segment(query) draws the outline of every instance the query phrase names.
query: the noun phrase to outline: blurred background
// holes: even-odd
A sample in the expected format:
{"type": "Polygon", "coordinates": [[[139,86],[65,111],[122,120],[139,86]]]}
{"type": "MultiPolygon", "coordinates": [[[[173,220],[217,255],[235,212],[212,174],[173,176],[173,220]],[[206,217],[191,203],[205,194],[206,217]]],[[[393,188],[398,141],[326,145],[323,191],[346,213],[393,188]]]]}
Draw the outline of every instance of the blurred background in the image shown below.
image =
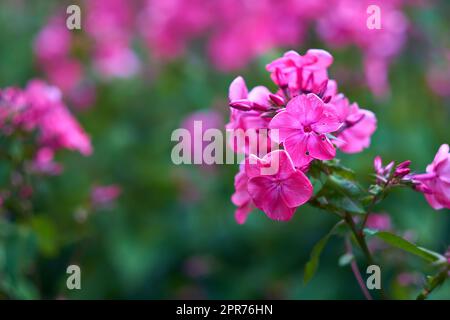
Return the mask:
{"type": "MultiPolygon", "coordinates": [[[[174,143],[170,139],[173,129],[188,125],[195,119],[205,119],[213,127],[223,128],[229,117],[228,86],[237,75],[244,76],[249,87],[260,85],[275,89],[265,68],[266,64],[292,48],[302,54],[309,48],[324,48],[335,57],[329,76],[338,81],[340,91],[362,107],[374,111],[379,121],[370,148],[354,155],[338,154],[346,166],[353,168],[367,186],[371,181],[373,157],[380,154],[385,161],[411,159],[413,170],[423,173],[441,144],[450,142],[450,3],[446,1],[384,1],[218,0],[58,1],[2,0],[0,4],[0,88],[11,86],[24,87],[30,79],[40,78],[60,88],[65,102],[91,139],[93,154],[86,157],[70,150],[58,152],[56,159],[64,168],[60,174],[32,178],[31,213],[20,215],[0,210],[0,297],[26,299],[118,298],[133,299],[199,298],[226,299],[363,299],[349,267],[339,267],[337,261],[344,251],[343,239],[334,238],[325,249],[316,277],[307,285],[303,285],[303,269],[313,245],[337,222],[334,216],[309,206],[302,206],[289,223],[274,222],[256,209],[243,226],[234,221],[234,207],[230,201],[237,165],[198,166],[173,164],[170,157],[174,143]],[[71,3],[81,6],[81,30],[68,30],[65,25],[66,9],[71,3]],[[365,27],[368,4],[380,5],[382,30],[370,30],[365,27]],[[66,269],[69,264],[80,265],[82,290],[68,290],[66,269]]],[[[433,211],[421,194],[399,189],[374,210],[389,214],[397,232],[434,251],[445,253],[450,242],[450,210],[433,211]]],[[[423,283],[425,266],[415,258],[387,248],[376,253],[382,268],[384,286],[393,299],[414,298],[423,283]]],[[[3,160],[0,164],[0,190],[7,191],[9,167],[3,160]]],[[[430,297],[440,299],[450,298],[449,281],[430,297]]]]}

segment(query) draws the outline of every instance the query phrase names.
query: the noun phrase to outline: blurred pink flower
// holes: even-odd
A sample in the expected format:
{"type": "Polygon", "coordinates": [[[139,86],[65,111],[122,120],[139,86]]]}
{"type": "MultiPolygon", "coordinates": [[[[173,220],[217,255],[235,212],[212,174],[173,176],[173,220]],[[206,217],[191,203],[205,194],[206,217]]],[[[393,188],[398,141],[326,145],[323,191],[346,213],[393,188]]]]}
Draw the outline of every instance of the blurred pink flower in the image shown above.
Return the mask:
{"type": "Polygon", "coordinates": [[[57,87],[51,86],[40,80],[33,80],[29,82],[24,90],[17,88],[8,88],[0,90],[0,128],[4,134],[10,135],[18,131],[37,132],[37,138],[36,142],[37,151],[31,164],[31,169],[34,171],[47,174],[59,174],[63,167],[53,161],[55,151],[62,148],[78,151],[84,155],[90,155],[92,152],[92,146],[89,138],[82,128],[63,103],[61,91],[57,87]]]}
{"type": "Polygon", "coordinates": [[[61,148],[65,148],[78,151],[84,155],[90,155],[92,152],[92,147],[89,138],[61,100],[61,92],[55,87],[50,86],[40,80],[29,81],[25,91],[28,97],[30,106],[29,110],[29,114],[25,113],[26,125],[32,128],[38,125],[40,133],[39,138],[41,144],[56,149],[61,148]]]}
{"type": "Polygon", "coordinates": [[[270,219],[277,220],[286,221],[291,219],[296,209],[310,199],[313,192],[313,188],[310,182],[303,172],[296,169],[291,159],[286,151],[282,150],[276,150],[268,154],[261,159],[251,155],[249,160],[245,164],[245,171],[249,179],[247,189],[256,207],[260,208],[270,219]],[[274,167],[277,172],[265,174],[265,170],[273,171],[274,167]]]}
{"type": "Polygon", "coordinates": [[[432,208],[436,210],[444,208],[450,209],[450,161],[449,144],[443,144],[439,149],[432,163],[426,167],[426,172],[428,173],[412,175],[412,180],[420,182],[426,186],[426,190],[423,191],[426,199],[432,208]]]}
{"type": "Polygon", "coordinates": [[[110,206],[114,200],[115,200],[119,197],[122,192],[122,190],[120,186],[116,185],[107,185],[105,186],[93,186],[91,192],[91,200],[93,205],[97,207],[99,207],[110,206]]]}
{"type": "Polygon", "coordinates": [[[370,213],[368,217],[366,222],[366,226],[367,228],[374,229],[382,231],[386,231],[391,229],[391,220],[389,215],[387,214],[370,213]]]}
{"type": "MultiPolygon", "coordinates": [[[[212,142],[204,141],[203,137],[206,131],[210,129],[219,129],[223,128],[223,123],[222,116],[218,112],[209,110],[203,110],[194,112],[186,116],[183,120],[180,127],[189,130],[191,140],[183,141],[182,142],[184,145],[184,150],[191,150],[191,159],[193,164],[196,159],[203,159],[203,155],[204,149],[212,142]],[[198,145],[198,142],[201,142],[201,145],[198,145]]],[[[203,160],[201,165],[207,165],[203,160]]]]}
{"type": "Polygon", "coordinates": [[[279,113],[271,120],[269,127],[272,130],[278,130],[276,135],[271,134],[273,140],[284,145],[286,151],[290,154],[295,165],[300,167],[306,165],[314,159],[329,160],[335,158],[336,150],[326,134],[338,130],[342,124],[333,105],[324,104],[322,100],[316,95],[311,93],[311,94],[297,96],[287,103],[286,110],[279,113]]]}
{"type": "Polygon", "coordinates": [[[50,175],[59,175],[62,171],[62,165],[58,163],[54,162],[54,150],[48,147],[43,147],[38,150],[35,158],[33,161],[31,169],[35,172],[50,175]]]}

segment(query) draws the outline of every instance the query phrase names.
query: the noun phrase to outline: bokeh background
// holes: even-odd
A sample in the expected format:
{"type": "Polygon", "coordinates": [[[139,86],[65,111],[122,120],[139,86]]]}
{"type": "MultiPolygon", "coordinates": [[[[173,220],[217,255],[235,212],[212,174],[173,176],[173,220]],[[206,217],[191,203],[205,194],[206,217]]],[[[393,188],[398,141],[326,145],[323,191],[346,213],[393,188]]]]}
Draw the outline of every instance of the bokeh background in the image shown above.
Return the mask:
{"type": "MultiPolygon", "coordinates": [[[[337,221],[332,215],[306,205],[300,208],[288,224],[272,221],[256,210],[242,226],[234,221],[234,207],[230,201],[237,165],[202,166],[173,164],[170,157],[174,143],[170,139],[172,131],[182,125],[186,118],[206,115],[222,126],[228,121],[228,84],[238,75],[244,76],[249,86],[264,85],[275,89],[265,69],[266,64],[290,48],[302,53],[311,48],[327,49],[335,58],[329,75],[338,81],[340,90],[363,107],[374,111],[378,119],[378,127],[369,149],[354,155],[338,154],[344,164],[354,169],[365,184],[370,184],[373,158],[379,154],[386,160],[412,160],[412,168],[420,173],[431,162],[439,146],[450,141],[450,3],[446,1],[392,1],[408,22],[401,37],[387,42],[374,38],[372,46],[381,52],[389,51],[387,44],[401,42],[395,53],[387,55],[388,89],[367,83],[367,73],[378,74],[377,67],[365,68],[368,46],[353,39],[338,45],[319,34],[318,21],[325,17],[324,9],[305,9],[311,16],[297,16],[283,32],[290,34],[285,41],[264,40],[260,37],[269,33],[270,24],[254,22],[249,33],[241,21],[253,21],[252,8],[257,2],[243,1],[249,9],[223,23],[221,31],[237,26],[231,33],[214,37],[215,10],[197,11],[215,1],[184,1],[166,1],[166,8],[143,17],[144,5],[165,7],[162,1],[111,1],[66,2],[62,1],[1,0],[0,8],[0,87],[15,86],[24,87],[30,79],[41,78],[58,85],[48,70],[58,62],[52,58],[46,65],[38,55],[36,40],[41,31],[70,4],[77,3],[82,7],[82,30],[72,31],[70,56],[83,67],[82,86],[73,92],[68,84],[63,91],[65,101],[91,138],[94,151],[89,158],[68,150],[58,153],[57,159],[65,168],[60,175],[39,178],[33,181],[32,214],[24,217],[12,217],[3,210],[0,215],[0,298],[44,298],[101,298],[149,299],[184,298],[234,299],[363,299],[349,267],[339,267],[337,262],[344,249],[342,239],[334,238],[324,251],[317,274],[308,285],[303,285],[303,269],[312,247],[337,221]],[[127,31],[126,48],[132,52],[132,57],[106,62],[106,71],[95,61],[103,35],[96,36],[88,17],[93,2],[98,2],[98,12],[108,12],[108,7],[124,5],[135,11],[123,22],[140,25],[127,31]],[[93,211],[86,202],[94,185],[115,185],[121,189],[120,195],[109,205],[93,211]],[[69,264],[78,264],[82,271],[82,290],[66,289],[66,269],[69,264]],[[191,17],[179,22],[175,10],[191,17]],[[163,24],[164,12],[176,16],[163,24]],[[244,48],[256,36],[253,50],[244,48]],[[188,23],[213,20],[202,26],[188,23]],[[288,29],[301,23],[301,32],[288,29]],[[184,39],[183,49],[173,40],[184,39]],[[210,41],[229,44],[215,47],[210,41]],[[247,50],[245,54],[233,56],[238,50],[247,50]]],[[[389,213],[397,232],[409,234],[415,242],[438,252],[445,252],[450,242],[450,210],[433,211],[420,193],[400,189],[374,210],[389,213]]],[[[386,249],[377,255],[382,267],[384,286],[392,298],[407,299],[416,295],[428,269],[421,261],[392,249],[386,249]]],[[[449,282],[430,296],[435,299],[450,298],[449,282]]],[[[336,14],[339,1],[318,1],[336,14]]],[[[97,16],[105,25],[106,35],[114,30],[108,19],[97,16]]],[[[55,35],[44,47],[60,44],[62,40],[55,35]]],[[[5,185],[6,163],[0,163],[3,189],[5,185]]],[[[287,7],[309,2],[286,1],[287,7]]],[[[348,15],[347,21],[361,18],[348,15]]]]}

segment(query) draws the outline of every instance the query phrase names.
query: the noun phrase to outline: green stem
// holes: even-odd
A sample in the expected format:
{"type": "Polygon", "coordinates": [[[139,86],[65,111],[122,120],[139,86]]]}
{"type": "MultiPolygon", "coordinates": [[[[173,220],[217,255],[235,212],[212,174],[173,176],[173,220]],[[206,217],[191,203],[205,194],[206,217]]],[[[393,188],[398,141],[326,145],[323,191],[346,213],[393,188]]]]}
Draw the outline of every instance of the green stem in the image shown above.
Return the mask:
{"type": "Polygon", "coordinates": [[[347,212],[346,211],[344,218],[347,223],[352,231],[359,245],[363,252],[366,257],[369,264],[374,264],[374,261],[372,256],[369,250],[363,234],[357,230],[356,226],[351,215],[347,212]]]}
{"type": "MultiPolygon", "coordinates": [[[[364,234],[361,232],[359,232],[355,224],[351,215],[347,212],[345,212],[344,219],[350,228],[356,239],[361,249],[366,257],[367,261],[369,265],[375,265],[374,260],[368,248],[364,234]]],[[[386,296],[383,288],[381,288],[380,291],[380,295],[382,299],[386,299],[386,296]]]]}
{"type": "Polygon", "coordinates": [[[416,300],[423,300],[427,299],[430,293],[435,289],[444,283],[448,276],[449,271],[450,273],[449,267],[447,267],[430,280],[422,291],[416,298],[416,300]]]}

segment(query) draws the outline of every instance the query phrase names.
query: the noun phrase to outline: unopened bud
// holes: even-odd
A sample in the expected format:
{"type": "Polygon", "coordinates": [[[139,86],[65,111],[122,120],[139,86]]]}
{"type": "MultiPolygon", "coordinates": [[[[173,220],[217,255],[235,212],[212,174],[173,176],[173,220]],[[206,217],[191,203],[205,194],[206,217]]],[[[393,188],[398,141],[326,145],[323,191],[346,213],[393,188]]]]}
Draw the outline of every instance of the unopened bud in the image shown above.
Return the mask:
{"type": "Polygon", "coordinates": [[[278,95],[274,94],[269,94],[269,98],[271,102],[277,106],[282,106],[286,103],[285,102],[284,98],[278,95]]]}
{"type": "Polygon", "coordinates": [[[229,103],[229,106],[236,109],[244,111],[248,111],[251,110],[252,106],[252,103],[248,100],[242,99],[244,100],[235,100],[229,103]]]}

